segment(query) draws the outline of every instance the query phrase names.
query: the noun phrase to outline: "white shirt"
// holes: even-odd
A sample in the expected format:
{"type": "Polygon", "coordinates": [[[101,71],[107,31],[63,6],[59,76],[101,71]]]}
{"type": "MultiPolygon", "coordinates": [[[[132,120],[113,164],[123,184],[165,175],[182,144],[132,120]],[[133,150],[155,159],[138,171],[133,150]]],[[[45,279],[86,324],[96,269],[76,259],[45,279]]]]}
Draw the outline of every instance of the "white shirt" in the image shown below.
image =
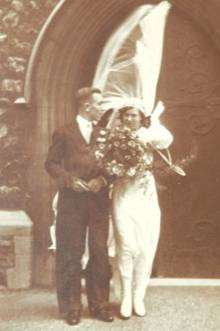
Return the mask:
{"type": "Polygon", "coordinates": [[[77,115],[76,118],[76,120],[79,126],[80,131],[83,137],[87,143],[88,145],[90,142],[91,136],[93,129],[92,122],[91,122],[79,115],[77,115]]]}

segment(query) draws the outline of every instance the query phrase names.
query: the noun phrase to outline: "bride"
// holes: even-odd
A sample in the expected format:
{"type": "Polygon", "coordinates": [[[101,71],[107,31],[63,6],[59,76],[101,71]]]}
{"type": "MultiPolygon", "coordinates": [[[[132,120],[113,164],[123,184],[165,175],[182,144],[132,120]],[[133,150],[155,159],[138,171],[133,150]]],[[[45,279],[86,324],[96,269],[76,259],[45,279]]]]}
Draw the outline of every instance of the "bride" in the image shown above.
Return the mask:
{"type": "Polygon", "coordinates": [[[135,313],[140,316],[145,316],[144,297],[151,271],[160,232],[160,211],[154,177],[152,170],[153,166],[153,153],[158,153],[171,170],[181,173],[160,150],[168,147],[172,142],[173,138],[171,133],[160,123],[159,118],[164,108],[162,103],[158,103],[155,109],[158,82],[163,54],[164,35],[166,26],[166,22],[171,6],[168,1],[162,1],[155,6],[147,5],[141,6],[116,30],[107,43],[98,64],[96,74],[93,82],[94,86],[98,86],[103,92],[105,97],[103,106],[107,109],[113,109],[113,114],[108,122],[107,129],[115,128],[114,113],[118,113],[121,126],[129,129],[146,148],[145,158],[146,168],[142,176],[119,176],[113,184],[112,199],[112,215],[115,235],[116,239],[117,259],[121,277],[122,291],[120,312],[122,318],[130,318],[133,307],[135,313]]]}
{"type": "Polygon", "coordinates": [[[159,237],[160,229],[160,211],[154,177],[152,170],[153,164],[153,149],[166,149],[172,142],[173,138],[171,133],[157,121],[150,121],[150,117],[146,117],[141,109],[129,105],[119,110],[119,116],[122,126],[131,130],[140,141],[149,147],[145,155],[146,170],[141,176],[125,177],[118,177],[114,183],[112,195],[112,214],[115,233],[117,257],[118,265],[121,278],[122,292],[120,312],[122,318],[126,319],[131,317],[133,307],[136,315],[141,316],[145,315],[144,297],[150,275],[159,237]]]}

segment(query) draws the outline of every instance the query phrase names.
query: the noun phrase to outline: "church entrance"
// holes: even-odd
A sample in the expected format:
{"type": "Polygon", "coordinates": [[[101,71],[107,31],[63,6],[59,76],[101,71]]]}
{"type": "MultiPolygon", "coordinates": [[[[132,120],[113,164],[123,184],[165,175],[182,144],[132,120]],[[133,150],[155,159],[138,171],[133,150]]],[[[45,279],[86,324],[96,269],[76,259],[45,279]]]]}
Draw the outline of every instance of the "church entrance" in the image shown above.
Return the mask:
{"type": "MultiPolygon", "coordinates": [[[[177,6],[173,5],[168,14],[165,27],[160,71],[157,84],[156,99],[163,101],[167,109],[160,120],[172,131],[175,139],[171,150],[174,160],[183,162],[186,169],[187,177],[158,174],[159,197],[163,215],[161,237],[153,275],[159,277],[198,277],[205,278],[220,277],[219,265],[220,251],[217,246],[220,232],[219,211],[220,192],[219,185],[220,154],[218,152],[218,142],[220,138],[219,122],[220,90],[220,67],[219,52],[205,31],[177,6]]],[[[143,1],[135,0],[117,2],[112,0],[105,4],[100,0],[92,3],[88,1],[61,1],[41,32],[32,53],[26,83],[26,97],[34,114],[30,134],[32,162],[28,175],[32,198],[32,202],[29,213],[34,222],[35,236],[35,264],[34,269],[35,283],[47,285],[53,281],[53,270],[54,258],[48,250],[49,227],[53,219],[51,203],[56,188],[44,170],[44,162],[53,129],[70,121],[75,113],[74,93],[80,86],[92,84],[97,66],[102,57],[102,51],[110,36],[143,1]]],[[[144,1],[154,5],[160,1],[144,1]]]]}

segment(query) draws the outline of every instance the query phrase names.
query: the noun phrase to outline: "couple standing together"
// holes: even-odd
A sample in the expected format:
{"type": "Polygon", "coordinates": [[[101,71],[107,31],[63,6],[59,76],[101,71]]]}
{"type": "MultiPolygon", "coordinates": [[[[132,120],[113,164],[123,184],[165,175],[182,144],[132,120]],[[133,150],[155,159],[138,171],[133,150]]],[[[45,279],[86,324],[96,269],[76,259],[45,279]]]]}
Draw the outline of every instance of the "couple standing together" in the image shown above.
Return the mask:
{"type": "MultiPolygon", "coordinates": [[[[136,315],[145,316],[144,296],[150,275],[159,237],[160,227],[160,212],[154,178],[151,169],[153,161],[153,149],[149,149],[145,159],[149,168],[143,177],[119,178],[115,180],[98,166],[94,151],[94,147],[100,132],[100,128],[97,124],[93,129],[93,121],[99,121],[101,116],[103,98],[100,89],[86,87],[77,91],[78,114],[71,124],[55,131],[52,140],[45,165],[48,172],[57,182],[59,190],[56,230],[56,283],[59,311],[64,316],[68,324],[75,325],[79,323],[81,318],[81,259],[84,252],[87,227],[88,232],[89,260],[85,271],[87,297],[89,310],[92,316],[102,321],[113,322],[113,317],[109,308],[109,302],[110,280],[112,275],[108,257],[107,243],[109,224],[109,210],[112,214],[115,233],[117,256],[121,280],[122,292],[120,312],[122,318],[126,319],[130,317],[133,309],[136,315]],[[109,184],[113,184],[112,198],[110,203],[109,194],[109,184]]],[[[158,123],[154,125],[145,116],[141,109],[128,102],[119,111],[120,125],[128,128],[135,133],[143,144],[149,144],[155,149],[167,148],[172,143],[172,136],[168,130],[158,123]]]]}

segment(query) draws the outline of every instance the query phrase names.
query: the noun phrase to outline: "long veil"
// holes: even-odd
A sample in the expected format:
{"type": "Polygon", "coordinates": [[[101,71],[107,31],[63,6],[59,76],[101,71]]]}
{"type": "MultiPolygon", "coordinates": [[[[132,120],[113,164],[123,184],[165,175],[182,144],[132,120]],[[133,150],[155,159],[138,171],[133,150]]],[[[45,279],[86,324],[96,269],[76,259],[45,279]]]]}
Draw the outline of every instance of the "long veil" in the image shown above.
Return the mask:
{"type": "Polygon", "coordinates": [[[132,104],[137,105],[143,109],[146,115],[152,114],[155,104],[155,99],[162,58],[164,33],[167,16],[171,6],[167,1],[163,1],[157,5],[145,5],[141,6],[127,18],[127,19],[114,33],[107,43],[104,49],[100,60],[97,67],[96,74],[94,78],[93,85],[100,88],[104,93],[104,107],[107,109],[120,109],[123,105],[132,104]]]}
{"type": "MultiPolygon", "coordinates": [[[[108,41],[102,53],[93,82],[93,86],[100,88],[103,92],[104,98],[103,108],[107,110],[113,108],[113,113],[110,118],[108,125],[109,128],[117,115],[117,111],[124,106],[133,106],[143,110],[146,116],[151,116],[151,122],[159,121],[159,117],[163,113],[164,109],[163,103],[160,100],[155,107],[155,102],[157,87],[161,66],[163,52],[164,34],[167,18],[171,5],[168,1],[163,1],[157,5],[143,5],[136,9],[114,33],[108,41]]],[[[173,171],[184,177],[185,173],[181,167],[174,165],[169,150],[165,156],[162,152],[155,150],[172,171],[173,171]]]]}

